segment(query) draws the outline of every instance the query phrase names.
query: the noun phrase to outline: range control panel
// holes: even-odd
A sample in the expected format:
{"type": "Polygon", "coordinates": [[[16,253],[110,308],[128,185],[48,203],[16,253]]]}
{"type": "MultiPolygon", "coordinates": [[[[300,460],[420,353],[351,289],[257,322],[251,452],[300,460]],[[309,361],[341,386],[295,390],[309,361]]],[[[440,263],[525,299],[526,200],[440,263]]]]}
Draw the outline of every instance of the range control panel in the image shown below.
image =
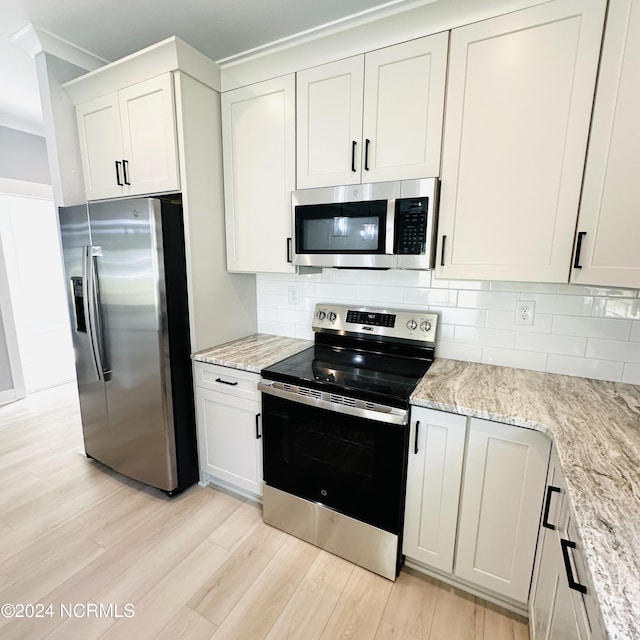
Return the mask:
{"type": "Polygon", "coordinates": [[[438,314],[419,310],[398,310],[380,309],[356,306],[340,305],[329,303],[318,303],[315,308],[312,326],[314,331],[329,331],[344,332],[406,339],[435,344],[438,314]]]}

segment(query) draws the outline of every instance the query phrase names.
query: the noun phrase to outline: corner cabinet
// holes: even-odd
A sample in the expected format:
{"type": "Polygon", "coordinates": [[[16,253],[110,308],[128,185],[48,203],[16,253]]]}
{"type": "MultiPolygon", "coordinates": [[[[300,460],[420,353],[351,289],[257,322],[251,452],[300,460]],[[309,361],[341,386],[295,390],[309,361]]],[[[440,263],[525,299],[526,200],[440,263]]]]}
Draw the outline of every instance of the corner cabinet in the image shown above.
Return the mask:
{"type": "Polygon", "coordinates": [[[302,71],[297,74],[297,189],[426,177],[439,175],[447,59],[448,33],[440,33],[302,71]]]}
{"type": "Polygon", "coordinates": [[[530,634],[532,640],[603,640],[605,636],[602,630],[598,605],[586,580],[586,571],[581,556],[580,546],[575,530],[570,502],[567,498],[565,485],[557,455],[554,449],[549,468],[545,501],[538,546],[538,553],[529,602],[530,634]]]}
{"type": "Polygon", "coordinates": [[[223,157],[227,253],[227,266],[229,271],[248,272],[271,272],[292,273],[294,268],[290,261],[291,241],[291,192],[295,187],[295,76],[292,74],[230,91],[222,94],[223,157]]]}
{"type": "Polygon", "coordinates": [[[193,362],[198,446],[200,470],[222,484],[255,497],[262,497],[262,434],[260,393],[257,388],[259,378],[258,374],[200,362],[193,362]]]}
{"type": "Polygon", "coordinates": [[[544,434],[528,429],[416,407],[412,407],[403,550],[409,565],[466,588],[472,587],[495,600],[514,605],[523,610],[527,602],[533,569],[539,523],[550,451],[550,441],[544,434]]]}
{"type": "Polygon", "coordinates": [[[606,6],[606,0],[556,0],[452,30],[451,35],[443,149],[436,277],[449,278],[551,282],[564,282],[568,279],[606,6]]]}
{"type": "Polygon", "coordinates": [[[180,189],[176,132],[176,119],[172,74],[166,73],[77,105],[76,113],[86,194],[88,200],[176,191],[180,189]]]}
{"type": "Polygon", "coordinates": [[[640,104],[640,0],[610,0],[608,15],[583,188],[571,282],[579,284],[640,288],[640,216],[637,211],[640,198],[640,127],[639,118],[640,104]]]}

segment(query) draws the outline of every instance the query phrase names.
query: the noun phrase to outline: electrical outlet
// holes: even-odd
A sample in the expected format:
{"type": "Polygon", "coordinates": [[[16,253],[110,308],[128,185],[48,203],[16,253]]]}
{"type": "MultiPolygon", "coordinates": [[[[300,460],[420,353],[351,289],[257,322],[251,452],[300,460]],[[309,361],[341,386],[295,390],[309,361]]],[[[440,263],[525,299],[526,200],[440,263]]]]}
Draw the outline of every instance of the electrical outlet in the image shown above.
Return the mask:
{"type": "Polygon", "coordinates": [[[518,325],[531,326],[534,324],[535,308],[535,301],[518,300],[516,304],[516,309],[515,324],[518,325]]]}
{"type": "Polygon", "coordinates": [[[290,305],[297,306],[299,299],[299,287],[291,284],[288,288],[288,302],[290,305]]]}

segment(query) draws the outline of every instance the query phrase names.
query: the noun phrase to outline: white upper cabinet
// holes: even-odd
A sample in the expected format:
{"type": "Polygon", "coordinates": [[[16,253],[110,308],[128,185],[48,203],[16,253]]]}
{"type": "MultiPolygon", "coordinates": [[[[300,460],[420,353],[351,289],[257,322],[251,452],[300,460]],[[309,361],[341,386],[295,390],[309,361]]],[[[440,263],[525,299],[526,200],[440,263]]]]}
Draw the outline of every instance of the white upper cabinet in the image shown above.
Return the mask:
{"type": "Polygon", "coordinates": [[[439,172],[447,57],[448,33],[441,33],[306,70],[297,73],[297,188],[303,188],[437,176],[439,172]]]}
{"type": "Polygon", "coordinates": [[[289,261],[291,234],[291,192],[295,187],[295,78],[293,74],[230,91],[222,94],[223,157],[227,253],[227,267],[229,271],[250,272],[293,272],[294,268],[289,261]]]}
{"type": "Polygon", "coordinates": [[[605,0],[556,0],[456,29],[451,32],[448,88],[443,147],[437,271],[437,277],[450,278],[552,282],[564,282],[568,279],[606,4],[605,0]]]}
{"type": "Polygon", "coordinates": [[[87,199],[92,200],[115,197],[174,191],[180,188],[179,179],[174,97],[171,74],[167,73],[77,105],[76,112],[87,199]]]}
{"type": "Polygon", "coordinates": [[[297,73],[297,188],[303,188],[360,183],[360,164],[364,73],[364,56],[356,56],[297,73]]]}
{"type": "Polygon", "coordinates": [[[571,278],[572,283],[640,288],[640,128],[640,2],[636,0],[611,0],[604,43],[577,231],[576,253],[571,278]]]}

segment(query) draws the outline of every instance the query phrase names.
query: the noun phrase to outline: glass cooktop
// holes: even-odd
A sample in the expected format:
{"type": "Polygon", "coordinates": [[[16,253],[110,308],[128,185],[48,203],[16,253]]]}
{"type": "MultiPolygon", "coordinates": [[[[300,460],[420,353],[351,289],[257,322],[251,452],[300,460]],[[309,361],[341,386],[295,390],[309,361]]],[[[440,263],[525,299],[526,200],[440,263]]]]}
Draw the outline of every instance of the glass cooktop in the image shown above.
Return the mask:
{"type": "Polygon", "coordinates": [[[411,393],[431,364],[431,360],[355,350],[317,344],[262,370],[261,374],[265,379],[298,385],[360,399],[401,407],[407,406],[411,393]]]}

